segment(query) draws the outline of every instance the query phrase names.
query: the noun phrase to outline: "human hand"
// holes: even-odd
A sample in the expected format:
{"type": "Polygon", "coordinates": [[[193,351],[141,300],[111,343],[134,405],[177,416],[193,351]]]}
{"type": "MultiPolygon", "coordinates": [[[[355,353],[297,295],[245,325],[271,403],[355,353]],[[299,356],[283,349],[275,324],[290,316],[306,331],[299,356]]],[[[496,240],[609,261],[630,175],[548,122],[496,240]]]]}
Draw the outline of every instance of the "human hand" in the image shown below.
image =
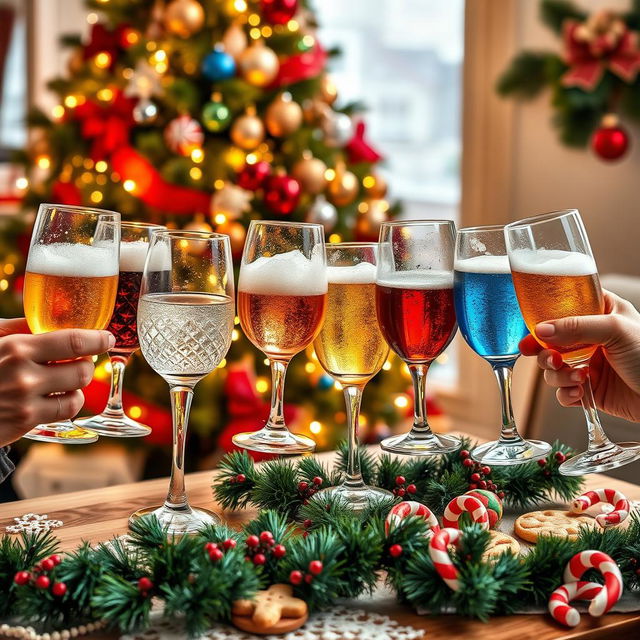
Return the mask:
{"type": "Polygon", "coordinates": [[[77,329],[66,329],[32,336],[25,320],[21,319],[0,320],[0,447],[16,440],[38,424],[71,418],[79,412],[85,402],[81,390],[92,381],[94,366],[89,356],[105,352],[115,344],[115,340],[109,332],[77,329]]]}
{"type": "MultiPolygon", "coordinates": [[[[603,291],[605,300],[605,311],[604,315],[576,316],[541,323],[536,326],[536,334],[549,345],[568,346],[575,344],[600,345],[589,361],[589,370],[596,406],[603,412],[635,422],[640,421],[640,314],[631,303],[607,291],[603,291]]],[[[520,342],[520,350],[524,356],[537,356],[538,365],[543,369],[546,383],[557,388],[556,395],[562,406],[579,406],[584,393],[583,383],[587,374],[586,368],[579,369],[571,368],[564,364],[560,352],[543,348],[530,334],[520,342]]]]}

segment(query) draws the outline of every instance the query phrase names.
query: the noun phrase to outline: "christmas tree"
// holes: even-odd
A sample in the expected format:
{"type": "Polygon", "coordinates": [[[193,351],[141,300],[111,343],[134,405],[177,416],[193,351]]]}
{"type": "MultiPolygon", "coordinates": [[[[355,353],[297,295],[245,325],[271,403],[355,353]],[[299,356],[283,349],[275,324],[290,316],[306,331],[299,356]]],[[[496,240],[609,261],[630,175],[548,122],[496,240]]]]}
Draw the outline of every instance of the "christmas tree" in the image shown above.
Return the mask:
{"type": "MultiPolygon", "coordinates": [[[[379,225],[394,213],[386,198],[386,183],[375,167],[381,156],[364,140],[364,122],[357,119],[357,104],[337,106],[337,90],[326,71],[330,55],[317,40],[314,13],[303,0],[88,0],[89,37],[64,37],[71,50],[66,75],[48,84],[60,99],[50,115],[37,110],[30,114],[30,146],[18,159],[26,166],[24,205],[33,210],[41,201],[89,205],[121,212],[123,219],[157,222],[175,228],[215,230],[230,235],[236,264],[240,259],[248,223],[257,218],[293,220],[323,223],[329,243],[352,239],[377,240],[379,225]]],[[[265,394],[270,387],[266,362],[236,327],[225,368],[201,383],[192,414],[192,430],[206,440],[200,451],[219,440],[223,447],[229,444],[232,432],[255,428],[267,415],[265,394]]],[[[311,432],[321,447],[334,445],[343,429],[323,429],[323,425],[344,425],[343,399],[310,350],[294,358],[288,378],[286,399],[298,430],[311,432]]],[[[157,427],[156,440],[169,439],[168,395],[164,384],[138,355],[129,363],[125,401],[131,415],[157,427]]],[[[406,413],[409,376],[401,363],[394,359],[368,388],[364,398],[363,425],[395,424],[406,413]]],[[[29,230],[17,224],[0,249],[0,262],[11,265],[10,290],[19,292],[29,230]]],[[[88,411],[101,412],[109,374],[105,362],[97,367],[96,379],[86,393],[88,411]]],[[[20,315],[18,296],[5,296],[0,314],[20,315]]]]}

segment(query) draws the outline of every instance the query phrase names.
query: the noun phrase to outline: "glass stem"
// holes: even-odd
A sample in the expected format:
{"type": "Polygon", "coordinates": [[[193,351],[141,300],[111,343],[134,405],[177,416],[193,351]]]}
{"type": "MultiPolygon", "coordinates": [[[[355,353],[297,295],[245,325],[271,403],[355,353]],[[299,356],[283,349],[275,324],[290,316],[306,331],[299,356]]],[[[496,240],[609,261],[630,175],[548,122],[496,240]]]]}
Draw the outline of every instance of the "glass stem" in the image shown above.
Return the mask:
{"type": "Polygon", "coordinates": [[[289,360],[270,360],[270,365],[272,377],[271,407],[268,421],[264,428],[273,431],[286,431],[286,427],[283,410],[284,402],[284,387],[286,374],[289,360]]]}
{"type": "Polygon", "coordinates": [[[166,508],[176,511],[188,511],[190,507],[187,500],[184,478],[184,460],[186,436],[190,409],[193,396],[193,388],[186,386],[175,385],[170,388],[173,424],[173,438],[172,467],[168,494],[165,503],[166,508]]]}
{"type": "Polygon", "coordinates": [[[360,468],[360,460],[358,447],[359,443],[358,437],[360,408],[363,390],[363,385],[350,385],[343,388],[346,406],[348,430],[348,454],[346,474],[346,479],[343,484],[350,489],[361,489],[365,487],[360,468]]]}
{"type": "Polygon", "coordinates": [[[123,404],[122,397],[125,368],[130,356],[125,356],[114,354],[110,354],[110,361],[112,370],[111,375],[111,381],[110,392],[106,407],[103,413],[111,417],[124,418],[123,404]]]}
{"type": "Polygon", "coordinates": [[[584,393],[581,402],[587,423],[588,435],[588,451],[591,452],[609,448],[614,446],[605,433],[600,421],[593,394],[588,366],[588,364],[576,366],[576,369],[581,368],[586,370],[587,374],[582,385],[584,393]]]}
{"type": "Polygon", "coordinates": [[[429,367],[429,364],[408,364],[413,383],[414,393],[414,420],[412,430],[413,433],[417,433],[424,436],[432,436],[432,432],[427,419],[426,382],[426,378],[429,367]]]}
{"type": "Polygon", "coordinates": [[[500,438],[500,442],[505,443],[513,443],[522,439],[516,427],[511,400],[511,388],[513,365],[504,365],[500,366],[494,366],[493,370],[497,380],[500,392],[501,400],[502,424],[500,438]]]}

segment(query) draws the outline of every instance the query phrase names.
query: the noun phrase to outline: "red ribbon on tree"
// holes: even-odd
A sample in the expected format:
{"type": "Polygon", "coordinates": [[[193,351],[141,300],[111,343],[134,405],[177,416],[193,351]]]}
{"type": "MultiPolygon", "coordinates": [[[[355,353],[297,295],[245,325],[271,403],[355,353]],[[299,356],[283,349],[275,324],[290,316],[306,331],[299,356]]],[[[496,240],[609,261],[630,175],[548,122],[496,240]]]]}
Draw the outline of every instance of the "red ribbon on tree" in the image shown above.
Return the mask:
{"type": "Polygon", "coordinates": [[[565,49],[564,60],[570,68],[562,78],[563,85],[569,87],[578,87],[591,92],[598,84],[605,70],[609,70],[628,83],[633,83],[640,68],[640,50],[638,46],[638,34],[630,30],[621,18],[607,10],[594,13],[584,23],[568,19],[563,26],[563,34],[565,49]]]}
{"type": "Polygon", "coordinates": [[[345,147],[348,157],[350,163],[354,164],[362,162],[375,163],[382,159],[382,156],[364,140],[365,130],[365,124],[364,120],[360,120],[357,124],[354,136],[345,147]]]}
{"type": "Polygon", "coordinates": [[[280,63],[279,70],[275,78],[269,87],[271,89],[282,87],[302,81],[319,75],[324,69],[327,58],[327,53],[318,42],[315,47],[303,53],[291,56],[280,63]]]}
{"type": "Polygon", "coordinates": [[[119,50],[123,48],[123,34],[130,28],[125,24],[118,25],[114,30],[110,30],[103,24],[97,23],[92,26],[89,41],[83,48],[83,59],[87,60],[92,58],[99,53],[105,52],[111,56],[110,69],[115,63],[119,50]]]}

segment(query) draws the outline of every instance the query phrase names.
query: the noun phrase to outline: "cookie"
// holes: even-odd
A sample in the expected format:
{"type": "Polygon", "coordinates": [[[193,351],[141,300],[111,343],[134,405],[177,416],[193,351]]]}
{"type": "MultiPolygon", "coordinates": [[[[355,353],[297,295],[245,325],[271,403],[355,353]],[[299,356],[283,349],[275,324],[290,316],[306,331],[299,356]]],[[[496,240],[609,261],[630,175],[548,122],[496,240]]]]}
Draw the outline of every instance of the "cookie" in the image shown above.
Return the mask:
{"type": "Polygon", "coordinates": [[[274,634],[290,632],[302,626],[308,618],[308,609],[306,603],[302,600],[292,596],[293,591],[291,585],[275,584],[265,590],[257,592],[256,596],[251,600],[238,600],[232,604],[232,621],[235,626],[244,631],[256,634],[274,634]]]}
{"type": "Polygon", "coordinates": [[[553,510],[545,510],[526,513],[516,519],[514,528],[516,535],[524,540],[535,544],[540,535],[551,535],[576,541],[580,525],[594,525],[594,519],[565,511],[553,510]]]}
{"type": "Polygon", "coordinates": [[[519,554],[520,549],[520,545],[516,539],[502,532],[494,530],[489,530],[490,540],[486,549],[482,556],[484,561],[496,558],[502,553],[506,551],[510,551],[515,554],[519,554]]]}

